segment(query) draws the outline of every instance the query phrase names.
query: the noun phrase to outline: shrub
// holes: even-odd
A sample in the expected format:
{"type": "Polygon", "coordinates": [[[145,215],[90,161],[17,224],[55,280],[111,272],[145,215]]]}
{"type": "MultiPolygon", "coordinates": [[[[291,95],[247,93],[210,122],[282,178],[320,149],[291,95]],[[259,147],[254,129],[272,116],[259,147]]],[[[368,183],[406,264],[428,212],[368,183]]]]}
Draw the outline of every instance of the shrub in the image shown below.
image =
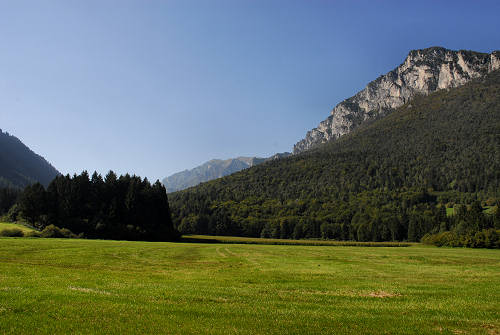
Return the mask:
{"type": "Polygon", "coordinates": [[[38,231],[33,230],[33,231],[26,232],[24,236],[27,237],[37,238],[41,237],[41,233],[38,231]]]}
{"type": "Polygon", "coordinates": [[[81,237],[77,235],[70,231],[69,229],[63,228],[62,229],[52,224],[44,228],[40,234],[41,237],[46,238],[78,238],[81,237]]]}
{"type": "Polygon", "coordinates": [[[435,234],[426,234],[421,240],[422,243],[427,244],[439,246],[454,246],[454,242],[458,239],[457,235],[449,231],[445,231],[435,234]]]}
{"type": "Polygon", "coordinates": [[[448,231],[435,234],[427,234],[421,239],[421,243],[433,245],[440,247],[442,246],[457,247],[488,248],[500,249],[500,230],[488,229],[479,231],[466,233],[467,234],[458,234],[454,232],[448,231]]]}
{"type": "Polygon", "coordinates": [[[7,228],[0,231],[0,236],[7,237],[23,237],[24,235],[23,231],[21,229],[17,228],[7,228]]]}

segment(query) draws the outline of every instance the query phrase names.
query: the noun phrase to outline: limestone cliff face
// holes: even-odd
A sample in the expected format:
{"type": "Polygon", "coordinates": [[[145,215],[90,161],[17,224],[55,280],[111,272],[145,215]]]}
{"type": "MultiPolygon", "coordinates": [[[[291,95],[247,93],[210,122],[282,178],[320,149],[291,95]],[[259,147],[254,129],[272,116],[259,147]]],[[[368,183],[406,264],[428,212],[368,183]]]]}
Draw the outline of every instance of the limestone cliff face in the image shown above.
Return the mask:
{"type": "Polygon", "coordinates": [[[329,117],[320,123],[318,127],[313,129],[307,133],[305,138],[294,146],[294,153],[299,153],[320,144],[348,133],[367,120],[380,115],[384,115],[390,109],[399,107],[418,94],[428,94],[437,90],[460,86],[472,79],[480,77],[492,71],[500,69],[500,51],[496,51],[490,54],[467,51],[454,51],[439,47],[411,51],[404,62],[395,69],[371,82],[362,91],[338,104],[332,111],[329,117]]]}

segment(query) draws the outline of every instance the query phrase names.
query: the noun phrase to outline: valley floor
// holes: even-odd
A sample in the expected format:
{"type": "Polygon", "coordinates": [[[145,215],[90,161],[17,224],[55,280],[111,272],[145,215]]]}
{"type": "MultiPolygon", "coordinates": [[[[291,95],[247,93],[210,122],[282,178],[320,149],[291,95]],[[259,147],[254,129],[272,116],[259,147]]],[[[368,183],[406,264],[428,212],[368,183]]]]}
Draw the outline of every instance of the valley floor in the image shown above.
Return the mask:
{"type": "Polygon", "coordinates": [[[161,243],[83,240],[0,238],[0,334],[104,333],[111,334],[137,333],[202,334],[416,334],[500,334],[500,250],[490,250],[437,248],[415,245],[403,248],[391,247],[308,246],[202,243],[161,243]]]}

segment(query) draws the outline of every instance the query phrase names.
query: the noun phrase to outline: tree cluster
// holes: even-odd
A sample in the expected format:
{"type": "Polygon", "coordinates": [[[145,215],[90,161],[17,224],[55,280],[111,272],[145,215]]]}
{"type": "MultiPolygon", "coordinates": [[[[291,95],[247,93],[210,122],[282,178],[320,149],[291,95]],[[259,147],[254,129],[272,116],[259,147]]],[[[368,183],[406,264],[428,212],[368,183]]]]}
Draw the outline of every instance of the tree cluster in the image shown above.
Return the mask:
{"type": "Polygon", "coordinates": [[[19,207],[25,219],[34,226],[41,229],[51,225],[61,228],[68,229],[72,232],[90,238],[163,241],[175,239],[177,234],[172,225],[168,200],[166,191],[163,185],[158,181],[152,184],[146,179],[135,176],[126,175],[118,177],[112,170],[103,178],[95,172],[90,179],[86,170],[79,175],[69,176],[58,176],[50,183],[46,189],[39,183],[26,187],[19,200],[19,207]]]}
{"type": "Polygon", "coordinates": [[[438,232],[436,228],[421,239],[423,243],[441,246],[462,247],[485,248],[500,248],[500,203],[498,204],[494,215],[485,215],[479,202],[475,202],[468,208],[465,206],[458,206],[455,215],[445,222],[439,228],[438,232]]]}

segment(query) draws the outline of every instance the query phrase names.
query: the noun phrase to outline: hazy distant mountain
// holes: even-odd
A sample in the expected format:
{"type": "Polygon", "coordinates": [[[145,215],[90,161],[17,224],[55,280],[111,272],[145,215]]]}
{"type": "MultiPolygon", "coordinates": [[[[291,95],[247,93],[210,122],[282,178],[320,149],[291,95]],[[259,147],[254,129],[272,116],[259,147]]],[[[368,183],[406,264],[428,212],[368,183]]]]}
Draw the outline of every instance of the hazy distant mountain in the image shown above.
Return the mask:
{"type": "Polygon", "coordinates": [[[6,132],[0,131],[0,187],[23,187],[38,181],[47,187],[51,180],[59,174],[57,170],[41,156],[32,151],[17,138],[6,132]]]}
{"type": "Polygon", "coordinates": [[[204,182],[225,176],[262,163],[266,161],[287,157],[292,154],[286,152],[284,153],[279,153],[267,158],[251,157],[241,157],[224,160],[216,159],[211,160],[195,168],[176,173],[163,179],[163,184],[165,185],[168,192],[173,192],[185,189],[199,184],[204,182]]]}
{"type": "Polygon", "coordinates": [[[320,123],[318,127],[308,132],[305,138],[297,143],[294,147],[294,153],[302,152],[330,140],[335,139],[350,132],[366,121],[384,115],[388,110],[402,106],[417,95],[426,95],[440,89],[447,89],[461,86],[472,79],[482,77],[488,73],[500,68],[500,51],[496,51],[490,54],[463,50],[457,51],[450,50],[440,47],[434,47],[425,49],[410,51],[404,62],[393,70],[371,82],[362,91],[338,104],[331,112],[329,117],[320,123]]]}

